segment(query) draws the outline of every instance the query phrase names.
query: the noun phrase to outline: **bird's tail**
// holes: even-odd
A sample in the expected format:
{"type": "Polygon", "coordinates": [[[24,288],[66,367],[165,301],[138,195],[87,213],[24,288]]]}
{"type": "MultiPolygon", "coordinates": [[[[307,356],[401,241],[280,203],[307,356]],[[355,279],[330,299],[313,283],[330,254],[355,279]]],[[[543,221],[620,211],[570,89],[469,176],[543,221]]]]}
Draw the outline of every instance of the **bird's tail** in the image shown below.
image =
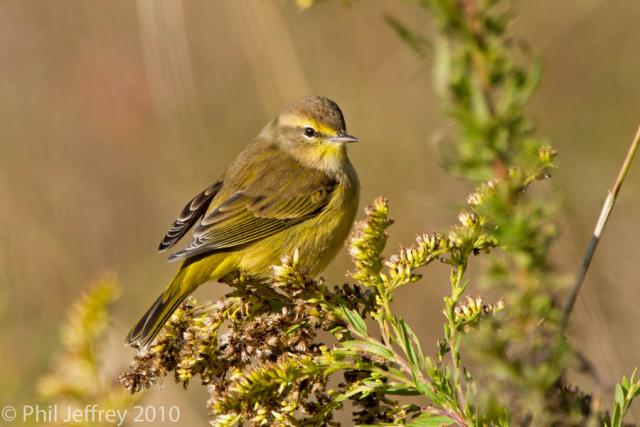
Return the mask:
{"type": "Polygon", "coordinates": [[[174,278],[165,291],[160,295],[135,326],[129,333],[126,339],[126,343],[131,346],[137,348],[145,347],[155,338],[174,312],[191,292],[183,288],[184,270],[181,270],[174,278]]]}

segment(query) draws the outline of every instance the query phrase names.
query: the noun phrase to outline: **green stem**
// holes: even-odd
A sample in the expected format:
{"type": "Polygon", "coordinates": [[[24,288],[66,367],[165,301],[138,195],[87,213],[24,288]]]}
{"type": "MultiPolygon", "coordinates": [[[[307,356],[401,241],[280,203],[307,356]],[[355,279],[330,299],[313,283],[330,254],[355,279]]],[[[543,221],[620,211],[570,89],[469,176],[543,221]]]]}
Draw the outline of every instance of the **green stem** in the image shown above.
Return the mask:
{"type": "Polygon", "coordinates": [[[445,337],[449,348],[453,371],[453,388],[456,392],[454,397],[459,410],[467,416],[470,416],[462,387],[461,380],[462,372],[458,347],[460,337],[457,328],[458,326],[455,320],[455,307],[458,302],[463,291],[461,285],[466,268],[466,259],[462,258],[453,266],[451,281],[452,288],[451,295],[446,302],[445,309],[449,332],[448,336],[445,337]]]}

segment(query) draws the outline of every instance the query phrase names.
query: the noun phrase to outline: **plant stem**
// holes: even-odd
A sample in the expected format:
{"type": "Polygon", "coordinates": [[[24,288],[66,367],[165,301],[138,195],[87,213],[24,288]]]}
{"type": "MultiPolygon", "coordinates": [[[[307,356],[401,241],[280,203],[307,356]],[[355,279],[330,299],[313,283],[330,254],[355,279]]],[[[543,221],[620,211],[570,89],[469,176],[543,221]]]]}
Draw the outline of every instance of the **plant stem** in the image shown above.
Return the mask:
{"type": "Polygon", "coordinates": [[[457,349],[460,338],[455,320],[455,307],[460,299],[461,295],[460,287],[462,282],[463,276],[466,270],[466,258],[460,262],[455,271],[452,280],[452,291],[450,307],[448,309],[447,319],[450,326],[450,335],[448,344],[450,349],[450,355],[453,366],[453,383],[459,407],[462,412],[467,415],[466,399],[462,387],[460,379],[461,377],[461,369],[460,356],[457,349]]]}
{"type": "Polygon", "coordinates": [[[637,130],[634,138],[630,146],[623,164],[620,170],[614,185],[609,191],[604,203],[598,220],[577,274],[575,282],[565,303],[563,310],[563,316],[561,324],[562,329],[565,330],[579,292],[581,288],[594,255],[601,237],[603,231],[609,218],[630,167],[632,161],[640,144],[640,125],[637,130]]]}

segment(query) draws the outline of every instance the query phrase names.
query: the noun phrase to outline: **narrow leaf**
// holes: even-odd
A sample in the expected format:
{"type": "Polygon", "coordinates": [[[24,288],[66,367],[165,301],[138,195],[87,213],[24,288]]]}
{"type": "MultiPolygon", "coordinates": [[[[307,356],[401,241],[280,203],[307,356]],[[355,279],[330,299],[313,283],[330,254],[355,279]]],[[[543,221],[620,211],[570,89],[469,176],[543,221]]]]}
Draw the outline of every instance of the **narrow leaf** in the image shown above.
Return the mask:
{"type": "Polygon", "coordinates": [[[403,324],[414,345],[414,349],[416,356],[417,363],[420,370],[425,370],[425,357],[422,350],[420,343],[415,333],[407,323],[403,321],[403,324]]]}
{"type": "Polygon", "coordinates": [[[618,382],[615,387],[615,403],[621,407],[624,407],[625,398],[623,390],[621,385],[618,382]]]}
{"type": "Polygon", "coordinates": [[[449,426],[455,421],[448,417],[444,416],[438,416],[431,414],[425,413],[416,418],[406,425],[408,427],[432,427],[449,426]]]}
{"type": "Polygon", "coordinates": [[[418,360],[414,346],[410,339],[410,335],[408,327],[404,321],[400,320],[398,323],[399,327],[400,339],[404,350],[409,360],[412,365],[417,365],[418,360]]]}
{"type": "Polygon", "coordinates": [[[380,344],[372,342],[354,340],[352,341],[347,341],[342,343],[342,347],[355,351],[373,354],[381,357],[389,361],[394,362],[395,358],[391,350],[380,344]]]}
{"type": "Polygon", "coordinates": [[[412,30],[395,18],[387,14],[384,17],[385,22],[389,25],[400,39],[410,48],[421,57],[426,57],[429,45],[427,40],[419,34],[412,30]]]}
{"type": "Polygon", "coordinates": [[[354,310],[349,309],[345,307],[341,307],[341,312],[342,316],[350,325],[357,333],[363,336],[368,336],[367,328],[365,323],[361,316],[354,310]]]}

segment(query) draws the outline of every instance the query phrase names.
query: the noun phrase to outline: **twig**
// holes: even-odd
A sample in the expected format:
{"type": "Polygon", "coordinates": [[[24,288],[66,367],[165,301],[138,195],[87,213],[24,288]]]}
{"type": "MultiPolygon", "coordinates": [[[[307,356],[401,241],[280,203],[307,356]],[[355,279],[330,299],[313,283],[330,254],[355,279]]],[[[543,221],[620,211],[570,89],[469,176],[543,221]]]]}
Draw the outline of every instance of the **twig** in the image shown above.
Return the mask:
{"type": "Polygon", "coordinates": [[[565,303],[563,310],[563,316],[561,325],[565,330],[579,292],[581,288],[604,229],[608,220],[629,169],[632,161],[640,144],[640,126],[639,126],[625,158],[614,185],[609,191],[604,203],[598,220],[581,265],[578,271],[575,282],[565,303]]]}

